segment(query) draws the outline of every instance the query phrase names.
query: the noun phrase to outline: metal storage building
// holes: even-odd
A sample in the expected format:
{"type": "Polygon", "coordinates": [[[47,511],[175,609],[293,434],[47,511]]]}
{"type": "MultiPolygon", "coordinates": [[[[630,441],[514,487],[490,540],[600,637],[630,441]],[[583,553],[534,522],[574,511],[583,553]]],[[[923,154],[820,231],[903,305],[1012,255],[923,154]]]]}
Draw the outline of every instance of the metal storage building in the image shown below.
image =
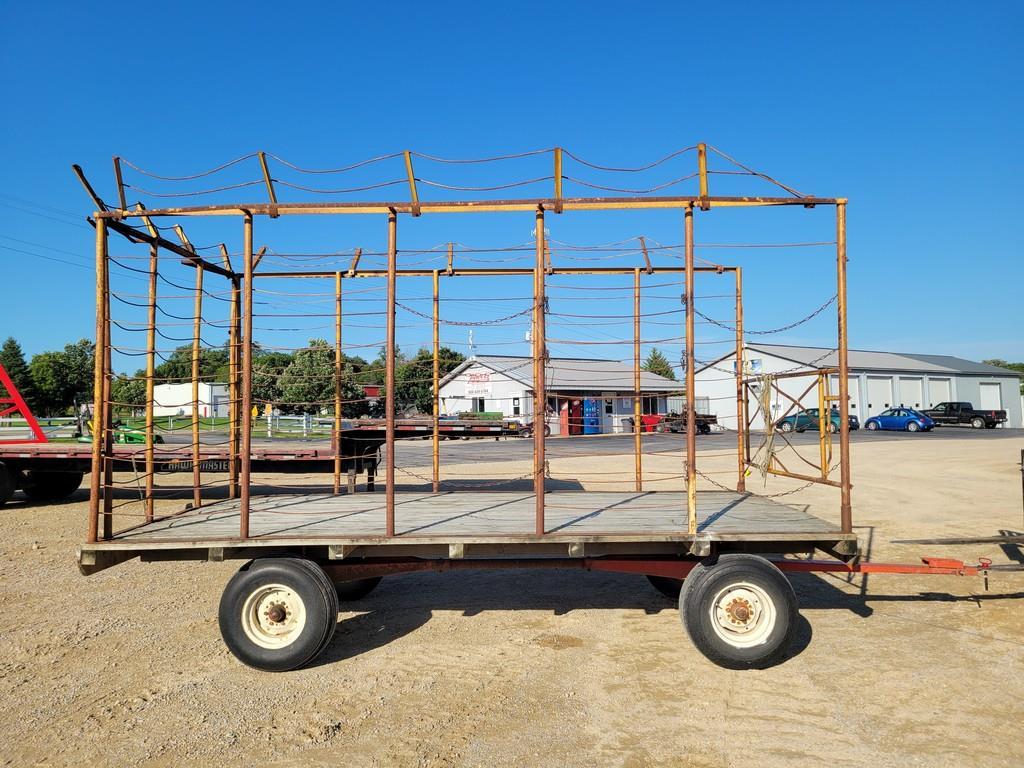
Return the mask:
{"type": "MultiPolygon", "coordinates": [[[[929,408],[943,401],[969,401],[978,409],[1004,409],[1007,413],[1007,427],[1024,428],[1020,391],[1021,373],[1003,368],[945,355],[900,353],[849,349],[849,372],[850,412],[862,421],[890,407],[901,405],[921,409],[929,408]]],[[[768,344],[749,344],[743,349],[747,376],[834,367],[838,366],[835,351],[827,348],[768,344]]],[[[695,373],[695,391],[697,396],[707,398],[709,411],[718,416],[719,423],[730,429],[736,429],[735,352],[717,360],[701,365],[695,373]]],[[[810,379],[792,379],[792,395],[797,398],[810,379]]],[[[808,407],[817,407],[817,393],[812,391],[802,402],[808,407]]],[[[755,429],[764,429],[764,420],[758,416],[750,426],[755,429]]],[[[837,377],[832,376],[831,393],[838,392],[837,377]]]]}
{"type": "MultiPolygon", "coordinates": [[[[545,366],[550,425],[554,434],[559,434],[566,421],[562,414],[581,400],[599,401],[600,431],[606,433],[631,431],[622,421],[634,415],[634,366],[619,361],[585,358],[550,358],[545,366]]],[[[441,379],[439,389],[440,409],[443,414],[466,412],[501,412],[505,418],[517,418],[525,423],[533,420],[533,359],[529,357],[492,355],[469,358],[441,379]]],[[[642,414],[665,414],[676,406],[676,395],[681,394],[683,383],[641,370],[642,414]]]]}
{"type": "MultiPolygon", "coordinates": [[[[193,400],[192,386],[191,382],[160,384],[154,386],[154,417],[172,416],[191,416],[193,400]]],[[[229,413],[230,397],[227,383],[199,382],[199,414],[201,418],[214,417],[228,417],[229,413]]]]}

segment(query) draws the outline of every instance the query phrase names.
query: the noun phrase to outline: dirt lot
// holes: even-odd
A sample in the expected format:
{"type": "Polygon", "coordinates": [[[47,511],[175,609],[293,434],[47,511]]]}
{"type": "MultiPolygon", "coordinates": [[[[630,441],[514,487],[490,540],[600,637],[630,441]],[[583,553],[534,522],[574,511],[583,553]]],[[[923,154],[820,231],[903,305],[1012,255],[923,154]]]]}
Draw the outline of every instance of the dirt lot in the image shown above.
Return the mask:
{"type": "MultiPolygon", "coordinates": [[[[1018,725],[1024,721],[1024,574],[997,575],[986,594],[979,579],[875,576],[867,584],[830,577],[795,577],[805,623],[791,658],[771,670],[733,673],[710,665],[686,641],[675,606],[637,577],[550,571],[418,575],[387,580],[353,611],[342,613],[334,641],[315,667],[283,675],[260,674],[237,663],[220,643],[215,616],[221,589],[237,564],[126,564],[86,579],[77,573],[72,554],[86,527],[84,494],[65,504],[32,507],[19,500],[1,512],[5,533],[0,560],[0,680],[3,684],[1,765],[196,765],[557,766],[730,766],[835,765],[1020,766],[1024,760],[1018,725]]],[[[854,444],[854,517],[874,559],[913,558],[929,549],[891,544],[892,539],[1021,530],[1020,440],[927,441],[854,444]]],[[[631,467],[631,459],[605,457],[599,460],[566,459],[551,468],[556,477],[631,467]]],[[[837,516],[837,492],[815,488],[788,498],[831,520],[837,516]]],[[[996,546],[930,549],[957,558],[1008,560],[996,546]]],[[[650,471],[678,472],[679,458],[650,458],[650,471]]],[[[516,467],[476,465],[466,471],[514,475],[516,467]]],[[[729,459],[709,456],[701,468],[727,473],[729,459]]],[[[768,482],[769,493],[791,487],[778,480],[768,482]]]]}

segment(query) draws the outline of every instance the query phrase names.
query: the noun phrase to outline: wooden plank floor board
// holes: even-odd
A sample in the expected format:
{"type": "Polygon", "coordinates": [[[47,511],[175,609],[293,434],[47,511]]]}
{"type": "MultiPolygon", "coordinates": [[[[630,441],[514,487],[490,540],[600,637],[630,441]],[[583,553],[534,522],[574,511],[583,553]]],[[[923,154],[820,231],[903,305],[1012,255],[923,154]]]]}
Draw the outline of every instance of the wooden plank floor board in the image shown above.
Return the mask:
{"type": "MultiPolygon", "coordinates": [[[[534,533],[534,494],[523,492],[397,492],[396,497],[396,531],[399,537],[434,537],[477,538],[501,535],[529,535],[534,533]]],[[[686,494],[669,492],[626,493],[566,491],[546,494],[546,521],[548,534],[571,537],[601,535],[686,533],[686,494]]],[[[251,500],[250,535],[255,538],[337,537],[347,539],[382,537],[385,532],[385,497],[381,492],[336,496],[320,493],[257,496],[251,500]]],[[[741,534],[746,535],[807,534],[816,539],[840,535],[838,527],[801,509],[758,496],[722,491],[709,491],[698,494],[698,529],[701,534],[741,534]]],[[[201,540],[237,538],[239,522],[239,501],[226,499],[116,535],[117,540],[136,543],[190,539],[201,540]]]]}

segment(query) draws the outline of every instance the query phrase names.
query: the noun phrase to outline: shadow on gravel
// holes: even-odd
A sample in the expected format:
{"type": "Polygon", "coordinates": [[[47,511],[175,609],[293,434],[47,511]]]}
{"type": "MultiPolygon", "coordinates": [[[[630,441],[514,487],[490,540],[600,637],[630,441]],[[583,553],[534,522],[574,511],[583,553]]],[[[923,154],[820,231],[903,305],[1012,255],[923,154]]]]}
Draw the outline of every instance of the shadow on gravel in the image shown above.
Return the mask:
{"type": "MultiPolygon", "coordinates": [[[[592,573],[579,570],[554,571],[525,569],[513,571],[460,571],[456,573],[424,573],[385,578],[377,589],[365,598],[342,606],[343,614],[331,643],[311,664],[315,667],[352,658],[386,645],[422,627],[439,611],[456,612],[469,617],[492,611],[535,611],[560,616],[575,610],[636,609],[652,616],[665,611],[677,614],[677,602],[656,591],[644,577],[622,574],[592,573]]],[[[811,642],[812,628],[808,621],[800,615],[795,642],[786,657],[791,658],[802,652],[811,642]]],[[[681,622],[675,628],[680,643],[689,643],[681,622]]]]}
{"type": "MultiPolygon", "coordinates": [[[[789,575],[802,609],[832,609],[847,610],[861,617],[869,617],[874,613],[870,603],[944,602],[949,603],[963,602],[980,604],[984,602],[1006,600],[1018,600],[1024,598],[1024,592],[992,593],[961,595],[938,591],[928,591],[911,594],[872,594],[864,592],[853,594],[843,591],[839,585],[847,583],[846,577],[838,576],[793,573],[789,575]]],[[[936,577],[931,578],[963,579],[967,577],[936,577]]],[[[975,579],[980,587],[980,579],[975,579]]]]}

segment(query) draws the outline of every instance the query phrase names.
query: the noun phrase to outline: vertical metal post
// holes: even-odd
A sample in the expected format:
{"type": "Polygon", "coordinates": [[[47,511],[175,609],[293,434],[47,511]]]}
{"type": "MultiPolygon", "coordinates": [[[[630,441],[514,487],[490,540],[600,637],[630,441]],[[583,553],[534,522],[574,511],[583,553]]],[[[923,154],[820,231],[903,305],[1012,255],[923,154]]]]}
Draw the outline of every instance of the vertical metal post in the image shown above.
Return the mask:
{"type": "Polygon", "coordinates": [[[534,461],[535,529],[536,535],[543,535],[545,531],[545,447],[546,403],[545,372],[546,353],[545,326],[545,254],[544,211],[542,207],[538,207],[535,220],[536,259],[534,274],[534,317],[535,335],[533,347],[534,355],[534,461]]]}
{"type": "Polygon", "coordinates": [[[397,215],[393,210],[388,213],[388,247],[385,368],[386,386],[386,453],[387,459],[385,480],[386,486],[386,535],[392,538],[395,534],[395,363],[396,344],[395,337],[397,255],[397,215]]]}
{"type": "Polygon", "coordinates": [[[439,482],[439,326],[439,270],[435,269],[432,274],[433,303],[432,324],[433,353],[432,368],[432,412],[433,416],[432,431],[432,490],[435,494],[440,491],[439,482]]]}
{"type": "Polygon", "coordinates": [[[554,186],[555,212],[560,214],[562,211],[562,185],[563,177],[562,168],[563,160],[562,153],[563,151],[561,147],[555,147],[553,151],[554,153],[554,186]]]}
{"type": "Polygon", "coordinates": [[[155,430],[154,408],[155,386],[155,359],[158,259],[158,247],[154,242],[150,247],[148,292],[146,370],[145,445],[146,476],[145,485],[145,520],[150,523],[154,518],[154,504],[155,462],[154,452],[155,430]]]}
{"type": "Polygon", "coordinates": [[[694,392],[695,386],[694,334],[695,322],[694,289],[694,260],[693,209],[691,204],[685,211],[684,228],[685,274],[686,316],[685,322],[686,334],[685,342],[687,430],[686,440],[687,448],[687,498],[688,532],[691,536],[697,533],[696,460],[696,416],[694,392]]]}
{"type": "Polygon", "coordinates": [[[735,289],[736,363],[737,452],[738,471],[737,486],[737,492],[745,493],[745,475],[746,471],[745,450],[746,419],[745,408],[744,367],[743,316],[742,291],[742,268],[737,266],[734,270],[735,280],[735,289]]]}
{"type": "Polygon", "coordinates": [[[821,479],[828,479],[828,462],[829,430],[831,426],[830,410],[832,405],[826,398],[827,374],[819,373],[817,385],[818,393],[819,421],[819,456],[821,479]]]}
{"type": "Polygon", "coordinates": [[[252,409],[253,405],[252,388],[253,324],[253,218],[251,213],[245,211],[243,222],[243,241],[244,281],[242,319],[243,329],[241,371],[241,406],[240,485],[240,537],[244,539],[249,537],[249,528],[251,484],[252,409]]]}
{"type": "Polygon", "coordinates": [[[837,247],[837,293],[838,339],[837,349],[839,374],[839,392],[841,499],[841,530],[845,533],[852,533],[851,476],[849,446],[849,393],[848,368],[847,285],[846,201],[839,201],[836,207],[837,247]]]}
{"type": "Polygon", "coordinates": [[[638,492],[642,491],[642,453],[641,372],[641,352],[640,289],[640,268],[635,268],[634,273],[634,329],[634,339],[633,348],[634,356],[633,365],[634,391],[633,404],[635,484],[635,490],[638,492]]]}
{"type": "Polygon", "coordinates": [[[124,188],[123,178],[120,158],[117,156],[113,156],[113,165],[118,194],[119,204],[121,210],[126,210],[127,206],[124,188]]]}
{"type": "Polygon", "coordinates": [[[96,339],[94,351],[94,372],[92,422],[92,456],[90,486],[90,504],[87,535],[87,541],[94,544],[98,538],[98,528],[103,450],[102,422],[100,416],[103,394],[104,360],[102,350],[102,343],[105,331],[105,312],[106,308],[105,293],[107,262],[107,235],[106,218],[96,218],[96,238],[95,243],[96,277],[95,293],[96,309],[96,339]]]}
{"type": "Polygon", "coordinates": [[[241,284],[238,276],[232,276],[231,281],[231,296],[229,342],[229,497],[233,499],[239,497],[239,475],[241,415],[242,411],[240,399],[241,395],[239,386],[241,321],[241,284]]]}
{"type": "Polygon", "coordinates": [[[708,210],[710,206],[708,200],[709,191],[708,184],[707,153],[707,148],[705,143],[701,143],[697,144],[699,188],[700,204],[701,210],[708,210]]]}
{"type": "Polygon", "coordinates": [[[193,505],[197,507],[201,506],[201,477],[199,387],[201,351],[202,303],[204,271],[203,267],[197,263],[195,267],[195,281],[193,339],[191,361],[192,393],[192,435],[193,505]]]}
{"type": "Polygon", "coordinates": [[[341,272],[337,271],[335,275],[335,375],[334,388],[335,392],[334,403],[335,410],[334,419],[334,440],[335,446],[333,495],[340,495],[342,457],[341,456],[341,433],[342,392],[341,385],[343,372],[342,349],[342,281],[341,272]]]}
{"type": "Polygon", "coordinates": [[[113,536],[113,470],[114,466],[113,445],[114,436],[113,423],[112,380],[113,376],[110,295],[110,273],[109,268],[104,271],[104,286],[105,322],[103,350],[104,369],[103,386],[104,440],[104,495],[103,539],[107,540],[113,536]]]}

